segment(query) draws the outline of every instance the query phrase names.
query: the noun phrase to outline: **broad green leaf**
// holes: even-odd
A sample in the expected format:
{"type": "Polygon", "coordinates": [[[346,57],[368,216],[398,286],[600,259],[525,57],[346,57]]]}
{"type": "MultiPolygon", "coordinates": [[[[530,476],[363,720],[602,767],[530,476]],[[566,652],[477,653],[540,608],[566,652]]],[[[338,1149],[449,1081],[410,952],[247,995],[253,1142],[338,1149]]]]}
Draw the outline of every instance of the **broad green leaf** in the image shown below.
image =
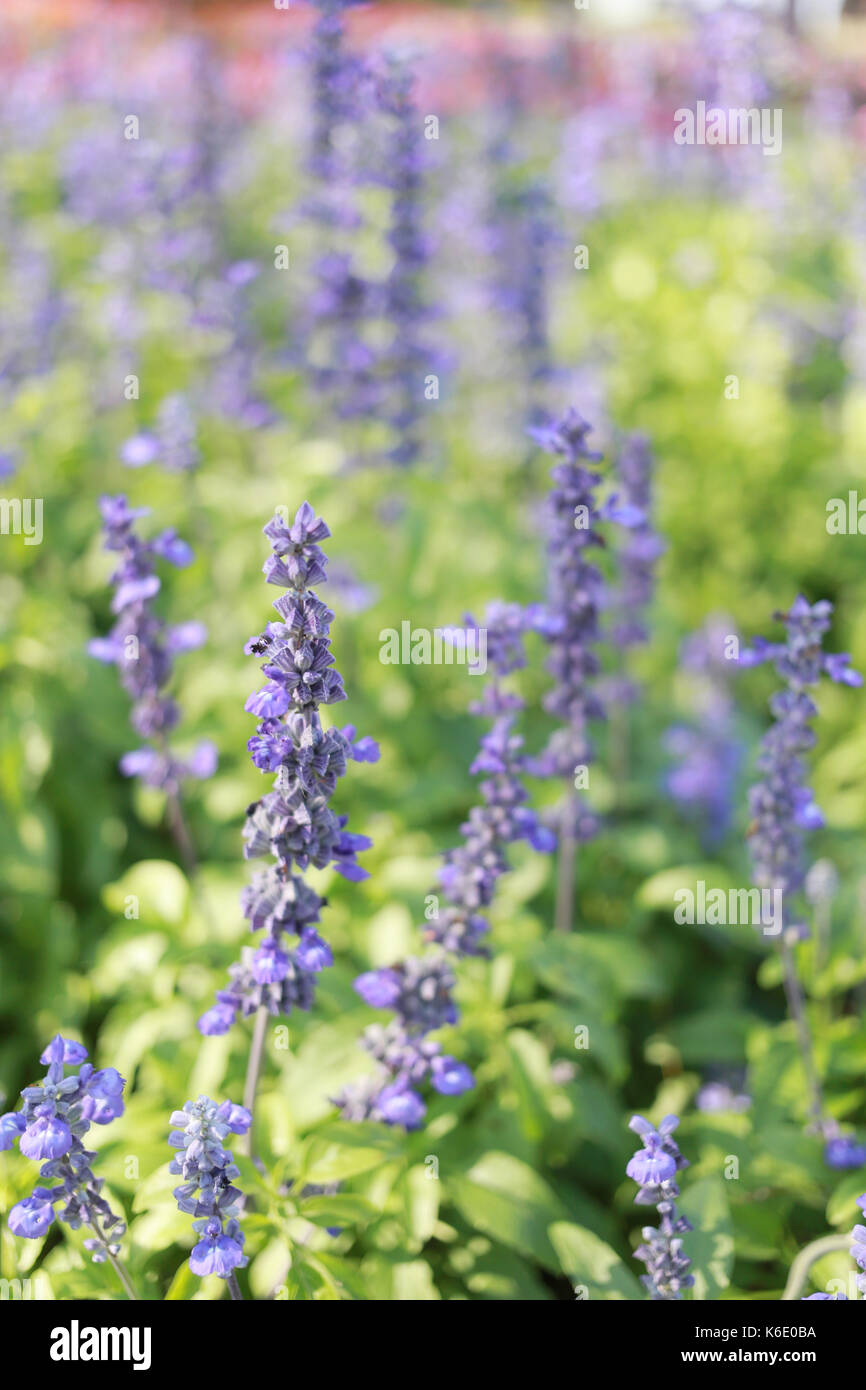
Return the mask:
{"type": "Polygon", "coordinates": [[[134,909],[142,921],[178,925],[185,917],[189,901],[189,883],[177,865],[165,860],[142,860],[130,868],[122,879],[105,887],[103,897],[106,907],[121,918],[126,911],[134,909]]]}
{"type": "Polygon", "coordinates": [[[285,1284],[291,1264],[291,1249],[287,1239],[282,1235],[273,1237],[252,1261],[249,1268],[249,1285],[256,1298],[263,1299],[271,1297],[276,1289],[285,1284]]]}
{"type": "Polygon", "coordinates": [[[555,1222],[549,1229],[549,1235],[564,1274],[568,1277],[575,1289],[578,1297],[591,1299],[642,1301],[646,1298],[646,1293],[635,1276],[615,1251],[591,1231],[569,1222],[555,1222]]]}
{"type": "Polygon", "coordinates": [[[432,1269],[427,1262],[422,1260],[396,1264],[393,1269],[393,1298],[398,1301],[437,1301],[442,1297],[435,1286],[432,1269]]]}
{"type": "Polygon", "coordinates": [[[313,1196],[303,1200],[299,1207],[299,1215],[313,1223],[325,1226],[352,1226],[366,1222],[376,1215],[376,1210],[368,1200],[356,1194],[346,1193],[338,1193],[331,1195],[313,1196]]]}
{"type": "Polygon", "coordinates": [[[707,1177],[689,1185],[678,1204],[678,1211],[690,1221],[694,1229],[683,1236],[683,1249],[692,1261],[691,1271],[695,1280],[692,1297],[697,1300],[716,1300],[729,1285],[734,1256],[734,1243],[725,1181],[720,1178],[707,1177]]]}
{"type": "Polygon", "coordinates": [[[165,1296],[166,1301],[182,1301],[190,1299],[200,1282],[199,1277],[192,1272],[187,1259],[185,1259],[176,1272],[165,1296]]]}
{"type": "Polygon", "coordinates": [[[406,1174],[403,1188],[407,1225],[413,1238],[423,1244],[431,1238],[438,1218],[441,1185],[439,1180],[426,1165],[414,1165],[406,1174]]]}
{"type": "Polygon", "coordinates": [[[508,1246],[531,1256],[547,1268],[557,1268],[558,1260],[547,1233],[552,1222],[567,1219],[568,1214],[555,1194],[529,1165],[505,1153],[494,1151],[483,1156],[464,1177],[449,1177],[446,1186],[448,1195],[471,1226],[508,1246]]]}
{"type": "Polygon", "coordinates": [[[828,1202],[826,1216],[829,1225],[848,1227],[856,1222],[862,1224],[864,1218],[856,1200],[866,1191],[866,1173],[862,1168],[857,1171],[847,1174],[834,1190],[828,1202]]]}

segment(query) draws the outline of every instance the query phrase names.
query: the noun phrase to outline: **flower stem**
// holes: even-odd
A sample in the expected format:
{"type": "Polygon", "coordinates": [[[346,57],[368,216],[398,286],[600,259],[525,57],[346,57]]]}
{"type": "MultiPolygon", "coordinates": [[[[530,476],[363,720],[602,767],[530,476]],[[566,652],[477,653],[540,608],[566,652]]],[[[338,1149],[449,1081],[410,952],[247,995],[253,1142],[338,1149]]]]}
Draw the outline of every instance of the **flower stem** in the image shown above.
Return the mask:
{"type": "Polygon", "coordinates": [[[107,1257],[119,1279],[129,1299],[135,1301],[139,1301],[139,1296],[127,1272],[121,1262],[108,1248],[108,1240],[103,1232],[95,1215],[89,1215],[88,1224],[103,1245],[107,1257]]]}
{"type": "Polygon", "coordinates": [[[807,1245],[797,1256],[792,1264],[785,1289],[782,1295],[782,1301],[793,1301],[799,1298],[805,1285],[809,1270],[814,1263],[824,1255],[849,1248],[850,1234],[821,1237],[807,1245]]]}
{"type": "Polygon", "coordinates": [[[571,931],[573,923],[576,844],[575,830],[576,810],[576,799],[570,795],[566,801],[561,824],[557,865],[556,895],[554,925],[556,930],[566,932],[571,931]]]}
{"type": "Polygon", "coordinates": [[[825,1123],[824,1103],[821,1084],[815,1062],[811,1033],[806,1013],[803,992],[789,944],[783,940],[776,943],[782,963],[784,986],[789,1011],[796,1028],[798,1043],[810,1097],[809,1110],[817,1130],[822,1133],[825,1123]]]}
{"type": "Polygon", "coordinates": [[[267,1026],[268,1012],[266,1008],[260,1007],[256,1016],[250,1051],[244,1091],[243,1104],[254,1118],[246,1135],[242,1137],[242,1144],[248,1157],[255,1161],[254,1135],[255,1123],[255,1105],[259,1079],[262,1065],[267,1026]]]}
{"type": "Polygon", "coordinates": [[[226,1278],[226,1282],[230,1293],[231,1299],[235,1301],[243,1301],[243,1296],[239,1287],[236,1276],[232,1271],[226,1278]]]}
{"type": "Polygon", "coordinates": [[[198,863],[193,841],[186,822],[179,793],[175,791],[170,791],[167,798],[167,814],[169,825],[176,843],[188,878],[192,881],[198,876],[198,863]]]}

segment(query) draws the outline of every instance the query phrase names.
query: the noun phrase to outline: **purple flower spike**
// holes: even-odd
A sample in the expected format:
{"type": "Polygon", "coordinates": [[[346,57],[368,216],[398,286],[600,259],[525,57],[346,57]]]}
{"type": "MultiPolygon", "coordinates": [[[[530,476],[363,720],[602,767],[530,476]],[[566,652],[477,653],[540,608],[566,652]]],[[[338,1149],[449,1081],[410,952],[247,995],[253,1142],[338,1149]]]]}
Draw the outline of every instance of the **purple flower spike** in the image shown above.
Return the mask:
{"type": "MultiPolygon", "coordinates": [[[[600,666],[596,651],[601,635],[600,615],[606,599],[601,571],[591,562],[592,551],[605,545],[601,530],[605,515],[596,493],[602,477],[593,466],[602,456],[588,447],[589,424],[572,408],[556,421],[529,431],[540,446],[557,459],[551,469],[553,487],[547,500],[546,515],[548,569],[548,600],[545,609],[536,612],[534,624],[548,644],[550,654],[547,665],[555,684],[543,703],[546,710],[561,722],[541,756],[533,761],[532,771],[539,776],[567,782],[569,792],[551,818],[558,832],[566,831],[577,844],[594,837],[598,822],[573,789],[576,768],[588,766],[593,754],[588,732],[592,722],[604,717],[604,705],[596,687],[600,666]]],[[[642,568],[642,593],[646,587],[646,574],[642,568]]],[[[637,484],[641,496],[644,483],[637,484]]]]}
{"type": "Polygon", "coordinates": [[[151,601],[160,590],[160,581],[152,568],[155,557],[182,568],[194,559],[190,547],[172,530],[165,530],[147,543],[137,535],[136,523],[149,509],[131,509],[124,496],[103,496],[100,500],[105,550],[120,553],[120,562],[110,578],[115,590],[111,607],[117,619],[108,637],[91,640],[87,651],[99,661],[116,665],[122,685],[132,699],[131,723],[138,736],[154,740],[156,746],[133,750],[122,757],[119,767],[124,776],[137,777],[147,785],[176,793],[181,780],[189,776],[200,778],[211,775],[217,765],[213,745],[200,745],[208,754],[196,753],[190,762],[177,757],[167,748],[166,737],[179,721],[179,708],[165,692],[172,675],[174,654],[201,647],[207,632],[200,622],[189,622],[169,629],[153,611],[151,601]]]}
{"type": "MultiPolygon", "coordinates": [[[[625,440],[618,460],[617,471],[623,497],[622,503],[605,509],[605,518],[619,523],[624,530],[617,557],[620,577],[619,587],[612,599],[611,637],[615,647],[621,651],[646,643],[649,638],[647,615],[654,594],[656,565],[665,548],[651,525],[653,460],[649,442],[644,435],[632,434],[625,440]]],[[[630,705],[638,698],[639,688],[626,676],[609,682],[607,686],[608,699],[630,705]]]]}
{"type": "Polygon", "coordinates": [[[732,675],[743,662],[731,659],[729,642],[736,632],[732,619],[716,614],[682,644],[679,661],[693,692],[694,721],[672,726],[666,731],[664,743],[674,762],[666,778],[666,789],[691,823],[697,820],[701,840],[707,849],[712,849],[724,839],[733,817],[744,750],[736,731],[735,706],[731,691],[732,675]]]}
{"type": "Polygon", "coordinates": [[[101,1193],[103,1179],[97,1179],[90,1166],[95,1154],[87,1150],[82,1141],[93,1122],[103,1124],[123,1113],[123,1079],[113,1067],[94,1072],[83,1045],[58,1034],[42,1052],[41,1060],[48,1070],[42,1084],[26,1087],[22,1093],[23,1109],[0,1116],[0,1149],[10,1149],[18,1138],[21,1154],[41,1163],[40,1177],[54,1182],[52,1187],[35,1186],[32,1196],[18,1203],[9,1214],[9,1226],[14,1234],[32,1239],[43,1236],[55,1218],[75,1229],[86,1223],[94,1234],[84,1244],[97,1264],[120,1251],[118,1240],[126,1228],[101,1193]],[[70,1068],[77,1068],[77,1074],[65,1075],[70,1068]]]}
{"type": "Polygon", "coordinates": [[[198,1218],[191,1225],[200,1238],[192,1251],[189,1262],[191,1271],[200,1277],[211,1275],[227,1278],[249,1262],[243,1251],[245,1237],[238,1218],[242,1213],[243,1196],[233,1183],[241,1174],[224,1142],[229,1133],[245,1134],[253,1120],[248,1110],[229,1101],[218,1104],[203,1095],[195,1102],[187,1101],[182,1110],[171,1113],[169,1143],[175,1151],[168,1170],[184,1180],[172,1191],[180,1210],[198,1218]]]}
{"type": "Polygon", "coordinates": [[[659,1228],[647,1227],[642,1229],[643,1242],[633,1254],[646,1265],[647,1273],[640,1278],[652,1301],[679,1301],[683,1290],[693,1285],[695,1279],[688,1272],[691,1262],[682,1249],[682,1236],[692,1229],[686,1218],[677,1216],[676,1205],[679,1189],[675,1180],[677,1172],[689,1165],[671,1136],[679,1122],[676,1116],[667,1115],[657,1129],[641,1116],[634,1116],[628,1126],[642,1138],[643,1146],[630,1160],[626,1169],[627,1175],[640,1186],[635,1201],[637,1205],[655,1205],[661,1218],[659,1228]]]}
{"type": "Polygon", "coordinates": [[[247,643],[244,650],[261,658],[267,683],[249,697],[244,707],[260,721],[248,745],[253,763],[260,771],[275,774],[272,790],[248,808],[244,832],[245,858],[273,857],[275,862],[260,871],[242,894],[242,907],[253,931],[265,931],[256,949],[244,947],[240,961],[230,968],[230,982],[198,1023],[202,1034],[223,1035],[239,1015],[248,1016],[263,1006],[273,1015],[289,1015],[294,1008],[309,1009],[313,1004],[316,976],[333,962],[331,949],[315,929],[324,900],[306,884],[302,875],[308,867],[331,868],[353,882],[368,876],[355,858],[371,841],[345,830],[346,819],[332,812],[329,802],[350,761],[375,761],[379,751],[372,739],[354,741],[355,729],[323,728],[319,708],[347,698],[330,649],[330,625],[334,615],[309,585],[326,576],[327,560],[319,545],[331,532],[306,501],[291,522],[278,512],[263,529],[273,548],[264,568],[268,581],[287,591],[273,602],[280,617],[247,643]]]}
{"type": "Polygon", "coordinates": [[[507,677],[524,665],[523,637],[532,617],[517,605],[490,604],[482,627],[467,615],[462,631],[453,630],[454,644],[467,645],[471,635],[475,652],[485,658],[488,679],[471,709],[492,721],[471,770],[483,774],[480,805],[473,808],[462,828],[463,844],[446,854],[438,885],[446,901],[425,924],[425,938],[438,949],[426,957],[412,957],[390,968],[366,972],[354,981],[355,991],[373,1008],[390,1008],[395,1016],[387,1025],[372,1024],[363,1034],[363,1046],[380,1065],[379,1076],[347,1088],[337,1101],[344,1116],[354,1121],[371,1118],[413,1127],[420,1123],[418,1086],[428,1082],[440,1095],[460,1095],[475,1085],[469,1066],[441,1053],[441,1044],[428,1035],[457,1021],[453,992],[455,980],[449,957],[487,955],[484,939],[490,930],[484,913],[492,902],[498,880],[508,869],[507,850],[512,841],[525,840],[536,846],[552,844],[525,803],[528,797],[521,778],[527,762],[513,724],[523,702],[507,686],[507,677]]]}
{"type": "Polygon", "coordinates": [[[849,668],[847,655],[828,655],[822,651],[823,638],[830,625],[832,605],[824,600],[811,606],[801,594],[786,613],[777,615],[786,627],[785,643],[756,642],[751,651],[742,654],[748,666],[771,660],[784,685],[769,701],[774,721],[762,740],[758,766],[763,778],[750,789],[749,803],[752,819],[749,836],[754,882],[760,888],[781,891],[787,929],[799,926],[791,916],[791,900],[801,889],[805,880],[805,833],[824,825],[823,816],[805,782],[806,769],[803,757],[813,746],[816,738],[810,724],[818,712],[810,693],[825,673],[833,680],[848,685],[860,684],[859,674],[849,668]]]}

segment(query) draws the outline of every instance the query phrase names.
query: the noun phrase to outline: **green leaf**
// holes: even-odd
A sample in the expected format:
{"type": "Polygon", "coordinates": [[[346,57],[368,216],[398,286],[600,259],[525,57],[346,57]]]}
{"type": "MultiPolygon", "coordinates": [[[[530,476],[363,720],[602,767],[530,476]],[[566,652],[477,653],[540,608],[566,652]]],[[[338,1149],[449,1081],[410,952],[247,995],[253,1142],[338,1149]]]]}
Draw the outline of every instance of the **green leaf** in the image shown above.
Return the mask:
{"type": "Polygon", "coordinates": [[[857,1199],[866,1189],[866,1180],[862,1169],[847,1175],[834,1190],[827,1204],[826,1217],[829,1225],[847,1227],[856,1222],[862,1222],[863,1218],[860,1209],[857,1205],[857,1199]]]}
{"type": "Polygon", "coordinates": [[[646,1295],[636,1276],[631,1272],[615,1251],[591,1231],[570,1222],[555,1222],[549,1229],[549,1237],[558,1257],[562,1270],[582,1297],[584,1289],[589,1299],[643,1301],[646,1295]]]}
{"type": "Polygon", "coordinates": [[[299,1215],[313,1223],[325,1226],[349,1226],[363,1223],[371,1219],[377,1214],[374,1206],[365,1198],[356,1194],[344,1193],[314,1196],[304,1200],[299,1206],[299,1215]]]}
{"type": "Polygon", "coordinates": [[[747,1039],[751,1030],[760,1024],[760,1020],[746,1011],[729,1008],[707,1009],[687,1016],[667,1028],[666,1034],[671,1043],[676,1047],[687,1065],[696,1066],[709,1062],[724,1062],[739,1063],[745,1060],[747,1039]]]}
{"type": "Polygon", "coordinates": [[[354,1125],[338,1121],[325,1126],[315,1134],[308,1149],[302,1171],[302,1184],[322,1185],[343,1180],[367,1172],[404,1150],[405,1140],[386,1126],[368,1123],[354,1125]]]}
{"type": "Polygon", "coordinates": [[[116,915],[123,916],[130,899],[138,899],[135,905],[138,916],[145,922],[161,922],[176,926],[185,919],[189,900],[189,882],[176,864],[162,860],[142,860],[131,867],[120,881],[106,885],[103,891],[103,899],[107,908],[116,915]]]}
{"type": "Polygon", "coordinates": [[[548,938],[537,951],[535,961],[539,975],[555,993],[583,1001],[599,1009],[611,1006],[620,998],[655,998],[664,993],[666,986],[664,971],[655,954],[631,936],[625,945],[621,935],[583,932],[548,938]]]}
{"type": "Polygon", "coordinates": [[[267,1299],[279,1288],[285,1286],[291,1264],[291,1248],[287,1239],[283,1235],[278,1235],[268,1242],[252,1262],[249,1269],[249,1281],[252,1292],[259,1299],[267,1299]]]}
{"type": "Polygon", "coordinates": [[[548,1114],[545,1104],[545,1094],[552,1089],[550,1078],[550,1058],[546,1048],[536,1037],[522,1029],[513,1029],[508,1033],[506,1041],[511,1077],[517,1096],[518,1110],[522,1132],[527,1139],[537,1143],[543,1135],[548,1114]]]}
{"type": "Polygon", "coordinates": [[[484,1155],[465,1177],[449,1178],[447,1184],[448,1195],[472,1227],[533,1258],[550,1270],[558,1268],[558,1259],[547,1233],[552,1222],[566,1219],[568,1214],[554,1193],[529,1165],[506,1153],[493,1151],[484,1155]]]}
{"type": "Polygon", "coordinates": [[[132,1211],[136,1213],[147,1212],[157,1205],[167,1205],[171,1199],[173,1190],[178,1184],[180,1180],[177,1175],[170,1174],[168,1162],[138,1183],[132,1203],[132,1211]]]}
{"type": "Polygon", "coordinates": [[[736,886],[728,870],[716,863],[699,863],[681,865],[663,870],[652,875],[639,886],[634,898],[641,907],[659,911],[669,911],[672,917],[677,903],[676,894],[685,888],[696,894],[698,881],[702,881],[707,885],[707,889],[720,888],[727,892],[729,888],[736,886]]]}
{"type": "Polygon", "coordinates": [[[695,1229],[683,1237],[683,1249],[693,1262],[691,1271],[695,1280],[692,1297],[697,1300],[716,1300],[729,1285],[734,1256],[734,1245],[728,1201],[724,1180],[716,1177],[708,1177],[691,1184],[678,1204],[679,1214],[686,1216],[695,1229]]]}
{"type": "Polygon", "coordinates": [[[190,1299],[200,1281],[198,1276],[194,1274],[190,1268],[188,1260],[184,1260],[175,1273],[165,1297],[166,1301],[180,1301],[190,1299]]]}
{"type": "Polygon", "coordinates": [[[438,1218],[441,1184],[425,1165],[414,1165],[406,1174],[403,1189],[407,1226],[412,1237],[423,1245],[431,1238],[438,1218]]]}
{"type": "Polygon", "coordinates": [[[417,1260],[398,1264],[393,1267],[393,1298],[398,1301],[436,1301],[442,1298],[435,1285],[432,1270],[427,1261],[417,1260]]]}

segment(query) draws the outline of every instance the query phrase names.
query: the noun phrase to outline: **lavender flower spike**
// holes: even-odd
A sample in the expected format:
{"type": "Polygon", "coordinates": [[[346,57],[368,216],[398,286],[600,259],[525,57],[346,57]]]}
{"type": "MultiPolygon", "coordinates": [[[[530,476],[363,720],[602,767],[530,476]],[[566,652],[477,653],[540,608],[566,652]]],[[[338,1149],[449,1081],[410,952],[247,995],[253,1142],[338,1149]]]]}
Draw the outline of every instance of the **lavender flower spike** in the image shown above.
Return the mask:
{"type": "Polygon", "coordinates": [[[182,1110],[172,1112],[169,1144],[180,1152],[170,1161],[169,1172],[182,1176],[183,1181],[173,1192],[180,1210],[196,1217],[192,1228],[200,1237],[191,1254],[189,1264],[193,1273],[201,1277],[216,1274],[229,1282],[234,1297],[239,1297],[233,1271],[249,1263],[243,1251],[245,1237],[238,1220],[243,1202],[242,1193],[231,1183],[240,1173],[223,1142],[229,1133],[243,1135],[249,1130],[252,1120],[249,1110],[228,1101],[217,1104],[204,1095],[196,1101],[187,1101],[182,1110]]]}
{"type": "MultiPolygon", "coordinates": [[[[761,888],[780,889],[784,898],[799,892],[805,880],[804,845],[806,832],[823,826],[823,817],[805,780],[804,754],[815,745],[815,736],[809,724],[818,712],[809,692],[825,673],[831,680],[851,686],[862,686],[862,677],[850,667],[848,654],[825,654],[822,650],[823,634],[829,629],[832,606],[827,600],[811,605],[800,595],[787,613],[776,615],[786,627],[786,641],[774,644],[758,638],[752,649],[741,652],[740,664],[749,667],[771,660],[786,686],[769,701],[775,721],[762,741],[758,766],[764,777],[750,790],[749,803],[753,819],[750,835],[754,882],[761,888]]],[[[805,928],[797,926],[797,935],[805,935],[805,928]]]]}
{"type": "Polygon", "coordinates": [[[678,1301],[682,1295],[682,1290],[693,1285],[695,1279],[688,1272],[692,1261],[683,1253],[681,1236],[692,1229],[687,1219],[677,1215],[675,1203],[680,1194],[675,1178],[678,1171],[689,1165],[671,1135],[680,1122],[676,1116],[667,1115],[657,1129],[641,1116],[633,1116],[628,1127],[638,1134],[643,1145],[628,1162],[626,1174],[640,1186],[635,1204],[656,1206],[661,1220],[658,1228],[646,1227],[642,1230],[643,1242],[633,1254],[646,1265],[647,1271],[640,1279],[653,1301],[678,1301]]]}
{"type": "Polygon", "coordinates": [[[246,858],[273,856],[275,862],[259,872],[242,894],[242,908],[252,931],[265,933],[255,951],[245,947],[241,960],[230,969],[231,982],[198,1022],[202,1034],[227,1033],[239,1013],[246,1017],[263,1007],[274,1015],[287,1015],[296,1007],[307,1010],[313,1005],[315,975],[333,962],[330,948],[316,930],[324,900],[306,884],[301,873],[310,865],[323,869],[331,863],[344,878],[357,882],[368,875],[355,858],[371,841],[345,831],[346,816],[337,816],[328,804],[349,761],[372,762],[379,758],[378,745],[370,738],[356,739],[354,727],[323,729],[319,708],[346,699],[341,676],[334,668],[329,633],[334,614],[317,596],[310,585],[326,580],[326,559],[318,543],[331,533],[305,501],[291,524],[277,513],[264,529],[273,549],[263,568],[267,581],[287,591],[273,603],[280,617],[247,643],[245,651],[264,657],[266,684],[249,696],[244,708],[258,718],[257,730],[248,745],[253,763],[262,772],[275,773],[274,789],[248,808],[244,833],[246,858]],[[285,938],[295,936],[298,944],[290,948],[285,938]]]}
{"type": "Polygon", "coordinates": [[[39,1059],[48,1069],[42,1082],[22,1090],[23,1108],[0,1116],[0,1150],[10,1150],[17,1139],[22,1155],[41,1163],[40,1177],[45,1185],[36,1185],[31,1196],[16,1204],[9,1213],[8,1226],[15,1235],[35,1239],[45,1234],[56,1218],[76,1230],[86,1224],[94,1234],[83,1242],[96,1264],[110,1259],[131,1298],[137,1297],[116,1258],[126,1226],[101,1194],[104,1179],[96,1179],[91,1164],[97,1155],[81,1142],[92,1124],[106,1125],[125,1111],[122,1095],[125,1082],[115,1068],[94,1069],[83,1044],[56,1035],[39,1059]]]}
{"type": "Polygon", "coordinates": [[[216,769],[216,748],[208,741],[201,742],[187,761],[175,757],[168,747],[167,737],[180,718],[176,702],[165,693],[171,677],[174,655],[201,647],[208,633],[202,624],[194,620],[170,628],[153,612],[152,603],[162,586],[153,564],[159,558],[177,567],[186,567],[193,559],[191,548],[170,528],[146,542],[140,538],[135,523],[150,512],[150,508],[130,508],[124,495],[100,497],[105,550],[119,554],[119,562],[110,579],[115,588],[112,611],[118,616],[108,637],[93,639],[88,645],[89,654],[102,662],[116,665],[123,685],[133,701],[131,719],[135,732],[152,743],[125,754],[119,763],[122,773],[176,795],[182,777],[208,778],[216,769]]]}
{"type": "Polygon", "coordinates": [[[666,790],[691,822],[697,820],[701,839],[706,849],[712,849],[724,839],[732,819],[738,778],[743,759],[743,746],[737,735],[731,680],[735,662],[727,657],[729,637],[735,633],[733,620],[721,614],[708,619],[700,630],[690,635],[681,645],[680,664],[694,686],[694,723],[673,725],[665,732],[664,745],[675,761],[666,777],[666,790]]]}
{"type": "Polygon", "coordinates": [[[508,869],[506,850],[511,841],[526,839],[538,850],[553,850],[556,841],[526,806],[527,794],[520,779],[525,763],[521,739],[512,732],[515,716],[524,703],[504,685],[507,675],[525,664],[522,638],[533,617],[515,604],[494,603],[488,609],[483,629],[468,617],[464,629],[453,630],[453,637],[466,640],[470,631],[486,634],[487,665],[491,675],[472,711],[493,720],[470,771],[487,775],[481,786],[482,804],[475,807],[462,827],[463,844],[448,853],[438,879],[447,904],[425,925],[425,937],[439,948],[436,953],[363,974],[355,982],[355,990],[371,1007],[391,1009],[396,1016],[387,1025],[371,1025],[365,1032],[362,1044],[381,1066],[379,1076],[347,1089],[337,1101],[345,1117],[356,1121],[371,1118],[413,1129],[421,1125],[427,1108],[419,1088],[428,1081],[439,1094],[458,1095],[475,1085],[467,1065],[442,1052],[442,1046],[428,1035],[457,1021],[458,1013],[451,994],[456,983],[450,957],[488,955],[483,942],[490,926],[483,914],[492,902],[497,882],[508,869]]]}
{"type": "Polygon", "coordinates": [[[602,574],[589,558],[591,551],[604,545],[598,522],[608,519],[632,526],[643,522],[643,512],[631,506],[616,509],[614,498],[602,507],[596,495],[601,476],[593,466],[602,456],[588,449],[587,436],[591,427],[571,408],[556,423],[531,429],[530,434],[541,447],[558,458],[550,472],[554,485],[547,502],[548,603],[536,624],[549,644],[548,667],[555,685],[544,701],[545,708],[562,722],[531,769],[538,776],[564,780],[569,791],[553,815],[561,845],[556,911],[556,928],[569,930],[572,913],[574,847],[594,836],[598,821],[575,793],[579,771],[585,771],[593,756],[588,732],[590,723],[605,716],[596,685],[600,664],[595,649],[600,639],[600,614],[605,596],[602,574]]]}
{"type": "Polygon", "coordinates": [[[421,291],[421,277],[431,255],[422,224],[424,156],[420,114],[412,98],[412,76],[394,60],[379,84],[379,101],[382,109],[390,118],[392,130],[387,152],[388,163],[384,178],[391,191],[391,223],[386,237],[395,257],[384,287],[384,311],[392,330],[392,340],[386,353],[390,398],[385,412],[399,439],[388,455],[392,461],[405,466],[416,462],[422,447],[421,419],[425,372],[433,372],[440,364],[440,354],[433,354],[425,339],[422,327],[431,314],[421,291]]]}
{"type": "MultiPolygon", "coordinates": [[[[618,558],[621,581],[613,602],[613,621],[611,635],[615,646],[621,650],[648,642],[647,612],[653,598],[656,560],[664,553],[665,546],[653,529],[651,521],[653,458],[648,439],[637,432],[628,436],[620,453],[617,469],[621,497],[624,504],[640,513],[643,519],[628,529],[625,541],[619,551],[618,558]]],[[[622,679],[614,684],[613,697],[623,704],[633,703],[639,691],[630,680],[622,679]]]]}
{"type": "Polygon", "coordinates": [[[753,819],[749,830],[754,880],[759,889],[769,889],[780,896],[781,908],[773,911],[781,931],[777,943],[783,967],[783,978],[789,1012],[795,1024],[810,1099],[809,1109],[813,1126],[828,1138],[834,1137],[835,1124],[827,1119],[806,1008],[790,942],[809,935],[805,924],[792,921],[791,897],[799,894],[805,880],[804,844],[806,832],[825,824],[806,781],[802,755],[814,746],[815,735],[809,724],[818,712],[809,692],[825,673],[833,680],[851,686],[862,686],[862,677],[850,667],[848,654],[825,654],[822,649],[823,637],[829,627],[832,605],[825,600],[812,605],[799,595],[787,613],[776,615],[786,627],[786,642],[773,644],[759,638],[752,649],[742,652],[740,662],[748,667],[770,660],[786,686],[769,701],[775,721],[763,738],[758,766],[764,777],[750,789],[749,804],[753,819]]]}

